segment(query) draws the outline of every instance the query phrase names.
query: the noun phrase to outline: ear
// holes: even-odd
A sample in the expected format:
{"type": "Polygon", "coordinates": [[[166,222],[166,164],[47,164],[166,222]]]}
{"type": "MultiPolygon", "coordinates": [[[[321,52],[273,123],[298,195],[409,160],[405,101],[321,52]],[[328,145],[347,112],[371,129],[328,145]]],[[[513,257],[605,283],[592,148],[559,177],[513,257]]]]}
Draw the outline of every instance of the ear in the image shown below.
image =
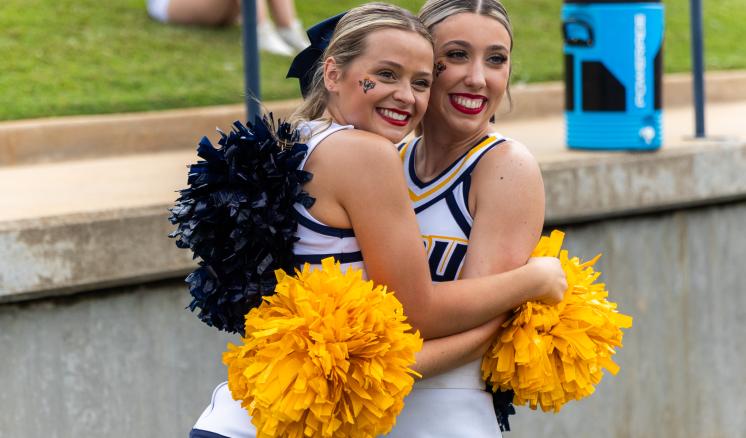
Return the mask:
{"type": "Polygon", "coordinates": [[[329,57],[325,59],[323,66],[324,78],[324,82],[326,89],[330,92],[334,92],[338,91],[339,82],[342,76],[342,72],[338,65],[333,57],[329,57]]]}

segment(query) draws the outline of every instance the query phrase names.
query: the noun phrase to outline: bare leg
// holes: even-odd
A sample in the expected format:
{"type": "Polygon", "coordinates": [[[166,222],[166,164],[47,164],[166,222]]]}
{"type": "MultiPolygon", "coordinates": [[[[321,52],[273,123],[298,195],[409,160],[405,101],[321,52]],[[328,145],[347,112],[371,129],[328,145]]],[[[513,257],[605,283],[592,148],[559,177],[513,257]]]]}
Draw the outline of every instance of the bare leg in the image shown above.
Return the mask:
{"type": "Polygon", "coordinates": [[[219,26],[233,24],[239,15],[240,9],[240,5],[239,0],[171,0],[168,7],[168,20],[170,23],[190,25],[219,26]]]}
{"type": "Polygon", "coordinates": [[[296,14],[293,0],[269,0],[269,6],[274,22],[278,28],[286,28],[292,25],[296,18],[296,14]]]}
{"type": "Polygon", "coordinates": [[[269,21],[266,10],[267,6],[264,0],[256,0],[257,16],[257,30],[260,50],[272,53],[286,56],[290,56],[294,53],[294,49],[285,42],[277,32],[274,25],[269,21]]]}
{"type": "Polygon", "coordinates": [[[276,25],[278,35],[291,47],[296,51],[300,51],[309,45],[305,32],[301,24],[297,18],[294,4],[294,0],[269,0],[269,6],[276,25]]]}
{"type": "Polygon", "coordinates": [[[265,0],[256,0],[257,23],[260,27],[263,23],[265,23],[267,19],[267,15],[266,10],[267,9],[265,0]]]}

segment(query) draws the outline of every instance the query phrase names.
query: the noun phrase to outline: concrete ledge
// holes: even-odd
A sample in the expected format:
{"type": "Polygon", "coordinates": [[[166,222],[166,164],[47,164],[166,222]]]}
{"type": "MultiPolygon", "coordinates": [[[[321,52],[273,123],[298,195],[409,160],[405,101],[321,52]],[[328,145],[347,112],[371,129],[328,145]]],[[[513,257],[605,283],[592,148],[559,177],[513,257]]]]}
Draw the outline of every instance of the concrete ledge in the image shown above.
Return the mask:
{"type": "Polygon", "coordinates": [[[658,153],[599,157],[593,160],[580,158],[563,161],[542,163],[542,171],[545,181],[547,197],[547,224],[564,224],[624,215],[629,215],[731,201],[746,197],[746,142],[733,140],[702,141],[688,147],[667,149],[658,153]]]}
{"type": "MultiPolygon", "coordinates": [[[[136,284],[144,281],[182,276],[196,265],[188,251],[180,250],[166,236],[173,229],[167,220],[167,211],[177,196],[175,191],[186,184],[185,165],[197,159],[193,151],[174,151],[40,165],[0,167],[0,187],[13,187],[0,198],[0,290],[0,302],[13,302],[74,293],[116,285],[136,284]]],[[[738,115],[746,113],[745,103],[712,105],[708,111],[714,121],[713,132],[726,135],[725,139],[711,139],[694,142],[685,140],[685,132],[690,129],[690,109],[669,110],[666,115],[666,146],[655,153],[622,153],[571,151],[564,148],[562,117],[531,120],[501,124],[502,133],[520,139],[532,149],[542,168],[547,194],[547,223],[554,224],[587,221],[605,217],[634,215],[650,211],[660,212],[687,206],[714,204],[746,197],[746,127],[738,115]]]]}
{"type": "MultiPolygon", "coordinates": [[[[32,164],[152,152],[195,148],[201,137],[215,132],[218,127],[228,131],[235,120],[245,120],[245,105],[225,105],[208,107],[137,113],[67,117],[0,122],[0,166],[32,164]]],[[[281,117],[286,117],[298,104],[298,100],[270,102],[266,109],[281,117]]]]}
{"type": "MultiPolygon", "coordinates": [[[[233,121],[245,119],[244,105],[210,107],[154,112],[26,120],[0,123],[0,166],[29,164],[172,150],[192,150],[201,136],[214,132],[217,126],[227,131],[233,121]]],[[[513,109],[508,113],[507,100],[498,114],[501,121],[561,115],[564,108],[564,85],[559,82],[533,84],[517,84],[512,87],[513,109]]],[[[746,100],[746,71],[709,72],[705,81],[708,102],[729,102],[746,100]]],[[[689,74],[671,74],[664,77],[664,106],[669,109],[689,105],[692,101],[691,79],[689,74]]],[[[266,109],[281,117],[286,117],[298,104],[298,100],[268,102],[266,109]]]]}
{"type": "Polygon", "coordinates": [[[43,218],[0,223],[0,265],[0,303],[38,298],[53,295],[63,295],[114,286],[143,283],[150,281],[183,276],[196,265],[188,251],[178,251],[172,240],[165,237],[173,229],[167,219],[166,206],[160,206],[43,218]]]}

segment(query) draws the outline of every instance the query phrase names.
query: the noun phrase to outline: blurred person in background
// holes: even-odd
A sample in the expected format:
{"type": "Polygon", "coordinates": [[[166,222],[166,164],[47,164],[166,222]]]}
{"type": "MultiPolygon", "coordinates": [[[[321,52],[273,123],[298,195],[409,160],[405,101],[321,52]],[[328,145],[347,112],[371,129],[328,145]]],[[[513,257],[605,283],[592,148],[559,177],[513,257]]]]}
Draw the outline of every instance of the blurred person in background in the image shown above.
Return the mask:
{"type": "MultiPolygon", "coordinates": [[[[257,0],[257,32],[260,50],[279,55],[290,56],[307,47],[309,43],[301,24],[297,18],[293,0],[269,0],[269,9],[272,21],[267,17],[265,0],[257,0]]],[[[153,19],[165,23],[184,25],[211,26],[226,26],[235,24],[240,22],[240,0],[147,0],[147,7],[148,13],[153,19]]]]}
{"type": "Polygon", "coordinates": [[[265,1],[261,0],[257,2],[257,31],[259,39],[259,49],[267,52],[289,56],[301,51],[310,44],[301,23],[297,17],[293,0],[268,0],[269,8],[273,23],[267,18],[265,1]]]}

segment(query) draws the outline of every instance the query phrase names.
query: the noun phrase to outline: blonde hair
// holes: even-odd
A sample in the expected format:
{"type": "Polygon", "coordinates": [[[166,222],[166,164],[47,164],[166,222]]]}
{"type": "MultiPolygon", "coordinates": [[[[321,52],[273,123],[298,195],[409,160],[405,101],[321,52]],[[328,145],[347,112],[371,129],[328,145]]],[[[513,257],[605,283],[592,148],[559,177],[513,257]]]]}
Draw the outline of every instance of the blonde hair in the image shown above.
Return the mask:
{"type": "MultiPolygon", "coordinates": [[[[503,25],[509,34],[510,40],[510,45],[509,49],[512,53],[513,43],[513,32],[512,27],[508,13],[506,9],[499,0],[428,0],[419,11],[418,16],[423,23],[431,33],[438,24],[451,16],[462,13],[471,13],[489,17],[494,19],[503,25]]],[[[511,107],[512,107],[512,100],[510,94],[509,84],[512,71],[512,63],[511,63],[506,94],[511,107]]]]}
{"type": "Polygon", "coordinates": [[[323,62],[330,57],[334,57],[335,63],[344,70],[347,65],[364,52],[366,36],[378,30],[389,29],[398,29],[417,33],[432,44],[432,37],[420,20],[410,12],[398,6],[377,2],[371,2],[352,9],[343,16],[337,25],[328,45],[315,68],[310,88],[304,101],[293,113],[288,120],[294,126],[301,122],[318,119],[323,115],[328,103],[328,93],[324,83],[323,62]]]}

